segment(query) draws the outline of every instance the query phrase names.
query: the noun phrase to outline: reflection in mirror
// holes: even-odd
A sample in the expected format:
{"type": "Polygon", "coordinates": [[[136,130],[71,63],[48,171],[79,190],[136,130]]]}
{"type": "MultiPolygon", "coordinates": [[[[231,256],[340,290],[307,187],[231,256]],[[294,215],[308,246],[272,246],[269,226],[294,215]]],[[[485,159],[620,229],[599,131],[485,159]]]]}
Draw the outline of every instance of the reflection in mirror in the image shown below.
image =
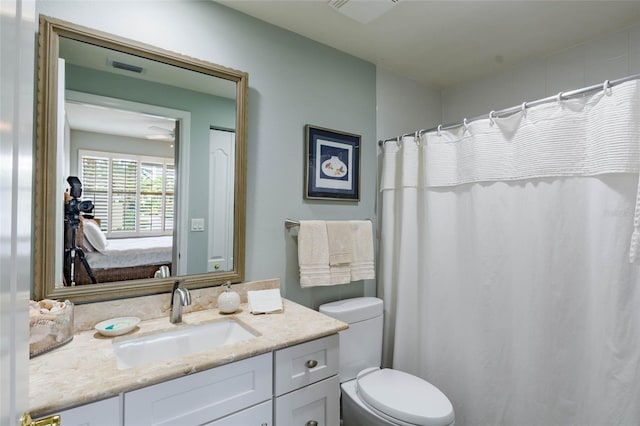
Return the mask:
{"type": "MultiPolygon", "coordinates": [[[[177,140],[174,134],[179,119],[105,106],[109,100],[67,90],[65,105],[66,123],[69,130],[58,144],[65,147],[58,173],[58,177],[77,176],[80,181],[82,202],[91,202],[92,209],[69,209],[78,203],[72,191],[67,190],[62,197],[67,199],[64,210],[64,244],[58,248],[57,257],[64,256],[63,267],[62,282],[56,282],[57,286],[72,283],[79,285],[94,282],[100,283],[153,277],[162,266],[179,275],[175,267],[173,244],[174,221],[177,217],[174,212],[176,158],[177,140]],[[85,258],[86,262],[71,262],[71,258],[85,258]],[[75,240],[70,233],[77,233],[75,240]]],[[[135,104],[140,110],[143,104],[135,104]]],[[[109,103],[117,104],[115,99],[109,103]]]]}
{"type": "Polygon", "coordinates": [[[78,301],[100,300],[169,290],[170,277],[186,277],[187,286],[201,286],[243,280],[244,257],[245,143],[247,74],[41,16],[39,67],[36,209],[34,244],[36,248],[34,277],[36,297],[63,297],[78,301]]]}

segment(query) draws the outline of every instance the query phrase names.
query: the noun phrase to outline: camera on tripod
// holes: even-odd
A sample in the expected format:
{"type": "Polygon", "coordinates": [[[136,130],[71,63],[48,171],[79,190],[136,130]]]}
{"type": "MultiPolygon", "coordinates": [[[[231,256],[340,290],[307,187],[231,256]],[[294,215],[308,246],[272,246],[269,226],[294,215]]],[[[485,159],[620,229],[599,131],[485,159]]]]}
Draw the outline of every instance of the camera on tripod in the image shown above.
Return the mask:
{"type": "Polygon", "coordinates": [[[82,194],[82,184],[78,177],[74,176],[70,176],[66,179],[70,186],[70,189],[69,193],[71,198],[67,204],[66,203],[65,214],[66,218],[73,227],[74,223],[79,224],[80,217],[92,212],[94,207],[93,202],[90,200],[79,201],[82,194]]]}
{"type": "Polygon", "coordinates": [[[86,259],[82,248],[78,247],[76,239],[77,231],[79,227],[81,216],[90,219],[94,217],[87,214],[92,212],[94,208],[94,203],[90,200],[80,200],[82,193],[82,184],[78,177],[74,176],[70,176],[66,179],[70,186],[69,196],[71,197],[65,206],[65,221],[69,224],[71,231],[71,246],[65,249],[65,262],[68,262],[69,268],[65,272],[65,279],[68,285],[75,286],[75,261],[77,256],[84,267],[92,282],[96,283],[97,281],[86,259]]]}

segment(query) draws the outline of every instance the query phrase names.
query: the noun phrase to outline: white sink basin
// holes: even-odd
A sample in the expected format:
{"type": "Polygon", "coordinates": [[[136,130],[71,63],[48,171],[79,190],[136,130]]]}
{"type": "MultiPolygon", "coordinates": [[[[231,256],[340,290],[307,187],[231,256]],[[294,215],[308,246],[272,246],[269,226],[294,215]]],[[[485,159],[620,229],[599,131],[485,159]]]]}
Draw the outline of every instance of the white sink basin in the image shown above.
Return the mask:
{"type": "Polygon", "coordinates": [[[171,359],[217,348],[256,337],[255,333],[234,319],[226,319],[224,320],[195,325],[180,325],[172,330],[121,340],[114,341],[113,347],[119,369],[125,369],[142,365],[153,362],[171,359]]]}

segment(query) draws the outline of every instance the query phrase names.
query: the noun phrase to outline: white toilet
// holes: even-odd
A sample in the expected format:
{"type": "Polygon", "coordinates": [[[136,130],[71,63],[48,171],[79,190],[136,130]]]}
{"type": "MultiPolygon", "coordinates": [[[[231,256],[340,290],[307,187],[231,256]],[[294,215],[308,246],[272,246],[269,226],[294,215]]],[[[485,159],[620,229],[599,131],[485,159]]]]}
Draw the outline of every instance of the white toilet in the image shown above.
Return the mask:
{"type": "Polygon", "coordinates": [[[452,426],[455,422],[454,411],[451,403],[441,391],[427,381],[407,373],[391,369],[380,369],[381,357],[383,321],[383,303],[381,299],[370,297],[360,297],[320,305],[320,312],[349,324],[349,329],[340,332],[340,377],[342,394],[341,398],[343,426],[452,426]]]}

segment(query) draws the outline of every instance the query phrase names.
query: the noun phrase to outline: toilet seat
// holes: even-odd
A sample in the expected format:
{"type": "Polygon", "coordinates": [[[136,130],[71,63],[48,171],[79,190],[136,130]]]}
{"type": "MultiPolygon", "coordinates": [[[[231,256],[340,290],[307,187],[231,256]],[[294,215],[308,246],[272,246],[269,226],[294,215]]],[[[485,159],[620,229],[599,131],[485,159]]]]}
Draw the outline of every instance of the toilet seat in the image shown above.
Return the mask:
{"type": "Polygon", "coordinates": [[[453,423],[454,419],[453,407],[447,397],[438,389],[427,381],[407,373],[398,370],[373,368],[361,371],[356,379],[356,392],[362,401],[373,411],[387,420],[416,425],[431,426],[447,426],[453,423]]]}

